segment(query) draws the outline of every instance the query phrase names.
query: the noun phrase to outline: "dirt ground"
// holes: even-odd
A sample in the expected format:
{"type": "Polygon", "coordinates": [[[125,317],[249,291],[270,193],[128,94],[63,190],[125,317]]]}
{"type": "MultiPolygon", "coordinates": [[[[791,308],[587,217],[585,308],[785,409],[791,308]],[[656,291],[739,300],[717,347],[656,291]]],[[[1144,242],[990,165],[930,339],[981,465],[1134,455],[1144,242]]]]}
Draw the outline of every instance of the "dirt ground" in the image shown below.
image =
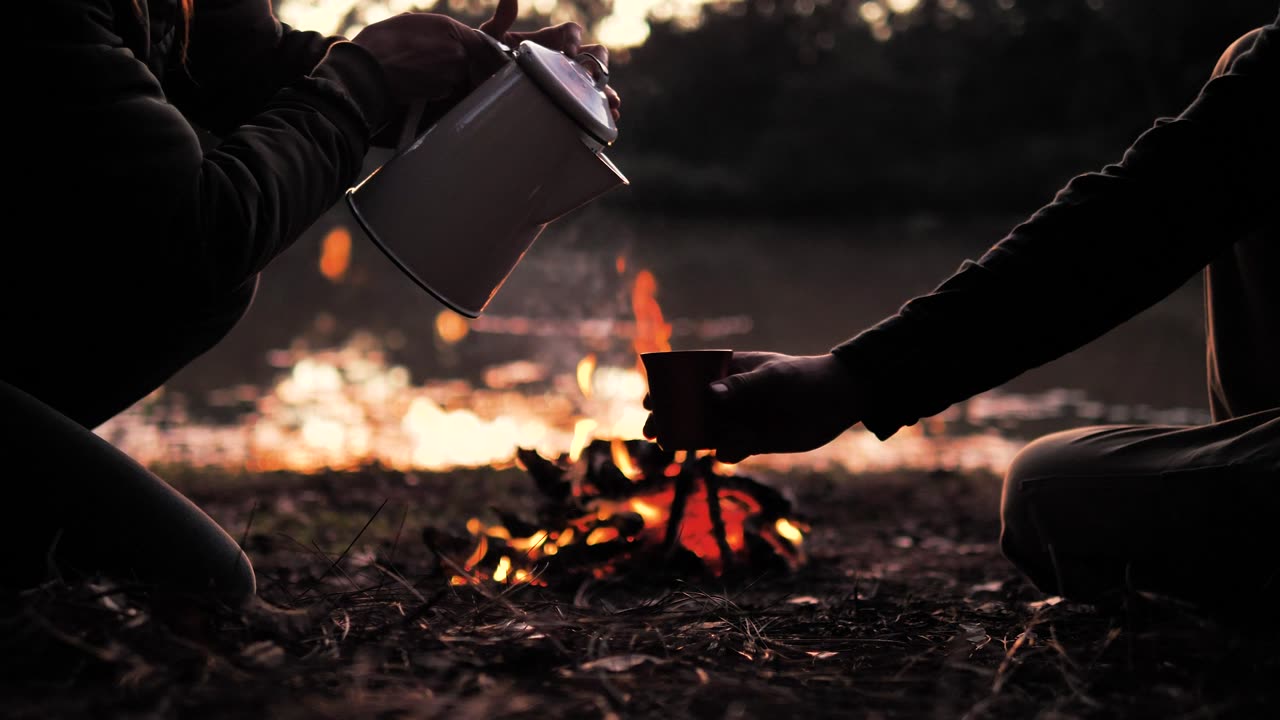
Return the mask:
{"type": "Polygon", "coordinates": [[[998,553],[998,479],[953,474],[860,476],[808,473],[765,479],[791,492],[814,532],[806,542],[810,564],[797,574],[754,576],[728,583],[623,578],[590,582],[566,592],[533,587],[452,587],[420,538],[425,526],[460,528],[469,516],[487,517],[493,501],[512,509],[534,500],[528,478],[518,469],[414,475],[371,469],[352,473],[226,477],[218,473],[175,470],[167,475],[243,542],[258,571],[261,602],[242,612],[210,610],[147,596],[146,589],[109,583],[46,584],[0,606],[0,715],[10,718],[94,717],[449,718],[1246,718],[1273,717],[1280,700],[1274,624],[1247,617],[1215,622],[1170,602],[1137,594],[1110,611],[1049,599],[1029,585],[998,553]]]}

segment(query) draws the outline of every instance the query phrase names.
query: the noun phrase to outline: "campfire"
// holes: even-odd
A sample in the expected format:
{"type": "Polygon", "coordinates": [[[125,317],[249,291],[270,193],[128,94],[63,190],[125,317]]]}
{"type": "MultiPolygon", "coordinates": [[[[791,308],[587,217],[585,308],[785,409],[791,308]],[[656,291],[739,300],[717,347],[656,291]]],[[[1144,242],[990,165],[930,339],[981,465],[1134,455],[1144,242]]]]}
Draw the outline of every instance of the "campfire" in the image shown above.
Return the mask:
{"type": "Polygon", "coordinates": [[[429,527],[423,536],[456,586],[491,581],[504,584],[569,585],[590,578],[629,576],[734,577],[797,569],[805,560],[803,545],[808,526],[794,516],[791,501],[775,489],[735,472],[735,467],[717,462],[711,453],[692,455],[679,451],[670,453],[647,441],[591,440],[575,463],[567,454],[553,461],[531,450],[520,450],[517,458],[537,488],[540,500],[533,519],[495,508],[496,524],[471,518],[464,536],[429,527]]]}
{"type": "MultiPolygon", "coordinates": [[[[593,439],[602,426],[594,417],[579,419],[569,451],[550,461],[533,449],[518,449],[515,460],[530,476],[541,497],[532,520],[495,508],[497,524],[471,518],[465,536],[454,536],[433,527],[424,530],[424,539],[456,586],[489,581],[505,584],[559,585],[619,575],[669,573],[683,577],[722,576],[776,570],[793,570],[804,562],[803,541],[807,526],[793,517],[791,502],[776,490],[735,472],[735,467],[717,462],[712,453],[667,452],[651,442],[618,438],[593,439]]],[[[642,269],[633,283],[631,301],[635,322],[631,339],[635,353],[670,350],[671,329],[656,299],[657,283],[651,272],[642,269]]],[[[579,362],[575,376],[583,398],[592,399],[598,358],[590,353],[579,362]]],[[[643,378],[644,366],[637,360],[636,371],[643,378]]]]}

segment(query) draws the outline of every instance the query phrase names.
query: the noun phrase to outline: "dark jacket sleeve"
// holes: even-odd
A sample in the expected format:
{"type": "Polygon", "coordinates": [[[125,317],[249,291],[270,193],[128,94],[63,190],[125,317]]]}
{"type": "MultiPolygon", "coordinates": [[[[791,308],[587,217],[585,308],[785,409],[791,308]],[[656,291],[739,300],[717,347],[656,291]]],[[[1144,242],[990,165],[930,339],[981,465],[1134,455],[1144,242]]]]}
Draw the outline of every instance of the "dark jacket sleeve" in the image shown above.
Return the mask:
{"type": "Polygon", "coordinates": [[[218,134],[224,134],[236,128],[260,109],[283,87],[312,72],[334,43],[342,41],[341,37],[294,29],[277,21],[269,0],[198,0],[191,18],[186,63],[172,62],[163,83],[170,100],[204,128],[218,134]]]}
{"type": "Polygon", "coordinates": [[[28,173],[13,197],[41,222],[40,242],[29,247],[47,262],[54,256],[62,276],[110,286],[113,293],[129,293],[164,276],[186,288],[220,291],[243,283],[282,251],[339,199],[358,177],[372,129],[382,125],[389,92],[379,62],[361,48],[345,41],[333,44],[312,70],[287,82],[214,149],[204,153],[192,125],[166,95],[158,79],[122,42],[116,26],[130,19],[115,17],[111,0],[44,0],[27,5],[20,20],[21,51],[40,61],[17,81],[15,93],[22,142],[14,154],[28,173]]]}
{"type": "Polygon", "coordinates": [[[862,424],[883,440],[903,427],[1083,346],[1174,291],[1247,232],[1275,221],[1280,194],[1277,103],[1280,92],[1280,32],[1274,23],[1265,28],[1251,51],[1238,59],[1230,73],[1209,81],[1194,102],[1176,118],[1159,120],[1136,140],[1118,163],[1073,179],[1052,201],[1011,232],[976,262],[968,261],[932,293],[909,301],[899,312],[833,350],[873,391],[862,424]]]}

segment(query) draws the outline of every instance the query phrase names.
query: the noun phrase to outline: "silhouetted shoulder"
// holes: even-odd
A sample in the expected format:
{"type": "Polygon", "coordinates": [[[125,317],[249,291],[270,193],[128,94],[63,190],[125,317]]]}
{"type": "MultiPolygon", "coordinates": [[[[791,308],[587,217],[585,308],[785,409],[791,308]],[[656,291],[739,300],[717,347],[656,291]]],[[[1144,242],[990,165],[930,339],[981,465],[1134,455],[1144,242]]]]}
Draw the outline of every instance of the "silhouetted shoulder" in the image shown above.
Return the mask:
{"type": "Polygon", "coordinates": [[[1269,25],[1252,30],[1234,41],[1224,52],[1213,71],[1213,77],[1228,74],[1247,74],[1262,73],[1268,75],[1280,75],[1280,49],[1276,49],[1280,42],[1280,16],[1269,25]]]}

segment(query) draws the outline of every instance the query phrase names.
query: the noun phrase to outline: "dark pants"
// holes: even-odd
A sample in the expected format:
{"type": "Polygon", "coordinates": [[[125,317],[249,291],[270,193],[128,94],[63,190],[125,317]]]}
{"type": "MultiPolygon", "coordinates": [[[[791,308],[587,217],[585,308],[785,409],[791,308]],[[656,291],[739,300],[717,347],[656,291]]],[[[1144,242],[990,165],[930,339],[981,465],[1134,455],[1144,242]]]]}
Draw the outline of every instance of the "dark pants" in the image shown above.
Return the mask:
{"type": "MultiPolygon", "coordinates": [[[[219,342],[248,309],[256,290],[256,278],[234,292],[215,300],[159,309],[151,320],[126,316],[109,331],[62,322],[59,336],[43,331],[26,346],[7,351],[0,365],[0,435],[5,457],[0,466],[4,495],[0,497],[0,587],[21,587],[42,581],[54,567],[59,573],[100,572],[170,590],[190,592],[233,603],[243,601],[255,592],[254,570],[235,540],[195,505],[148,470],[90,431],[153,391],[184,366],[219,342]]],[[[51,322],[32,323],[29,328],[50,328],[51,322]]]]}
{"type": "Polygon", "coordinates": [[[1254,604],[1280,590],[1275,522],[1280,516],[1280,408],[1195,427],[1117,426],[1085,428],[1050,435],[1033,442],[1016,457],[1007,475],[1002,506],[1004,553],[1043,591],[1085,601],[1104,601],[1127,588],[1158,593],[1209,606],[1254,604]]]}
{"type": "MultiPolygon", "coordinates": [[[[1002,505],[1002,547],[1005,554],[1043,590],[1080,600],[1098,601],[1128,589],[1151,591],[1205,605],[1223,607],[1259,604],[1280,589],[1280,558],[1274,523],[1280,518],[1280,405],[1275,396],[1275,349],[1280,343],[1274,290],[1280,282],[1280,243],[1265,231],[1244,238],[1205,271],[1209,387],[1214,423],[1197,427],[1116,426],[1085,428],[1050,435],[1033,442],[1016,457],[1006,477],[1002,505]]],[[[1223,56],[1213,74],[1226,73],[1232,61],[1250,47],[1256,32],[1239,39],[1223,56]]]]}
{"type": "MultiPolygon", "coordinates": [[[[1280,518],[1280,408],[1266,394],[1280,368],[1253,361],[1262,349],[1249,338],[1247,317],[1237,322],[1212,322],[1209,326],[1211,404],[1215,423],[1193,427],[1151,426],[1109,426],[1077,429],[1050,435],[1033,442],[1016,457],[1007,474],[1002,503],[1002,547],[1006,555],[1044,591],[1086,601],[1098,601],[1127,588],[1161,593],[1204,605],[1240,605],[1258,602],[1280,590],[1280,556],[1273,523],[1280,518]],[[1226,365],[1227,357],[1250,361],[1226,365]],[[1230,346],[1232,353],[1214,352],[1230,346]]],[[[1240,307],[1235,290],[1264,281],[1280,284],[1280,262],[1249,264],[1217,261],[1208,270],[1207,296],[1209,316],[1222,318],[1223,307],[1240,307]]],[[[1255,237],[1242,241],[1228,260],[1255,250],[1253,243],[1274,243],[1275,238],[1255,237]]],[[[1280,327],[1265,328],[1280,335],[1280,327]]]]}

